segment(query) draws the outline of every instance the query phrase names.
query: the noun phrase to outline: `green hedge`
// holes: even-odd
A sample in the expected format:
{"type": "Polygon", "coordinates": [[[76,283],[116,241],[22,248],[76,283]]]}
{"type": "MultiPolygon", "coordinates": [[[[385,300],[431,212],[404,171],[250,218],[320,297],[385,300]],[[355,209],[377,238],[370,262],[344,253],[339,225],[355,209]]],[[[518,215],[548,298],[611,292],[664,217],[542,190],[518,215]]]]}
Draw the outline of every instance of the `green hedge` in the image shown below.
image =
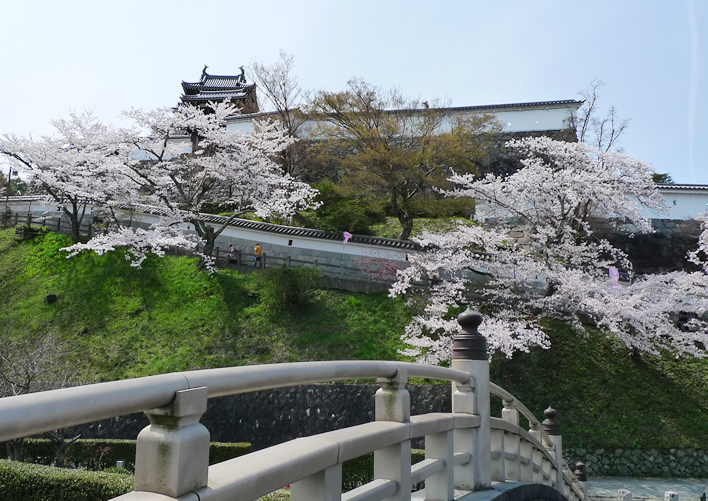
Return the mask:
{"type": "MultiPolygon", "coordinates": [[[[95,440],[87,439],[77,441],[67,448],[65,459],[67,467],[97,471],[115,467],[117,460],[123,460],[125,468],[132,472],[134,468],[136,440],[95,440]]],[[[52,465],[55,455],[55,446],[51,441],[44,439],[26,439],[23,446],[23,460],[27,462],[45,465],[52,465]]],[[[210,452],[210,464],[216,463],[246,454],[251,452],[251,443],[211,443],[210,452]]]]}
{"type": "MultiPolygon", "coordinates": [[[[374,472],[374,465],[373,454],[369,454],[344,462],[342,468],[342,491],[345,492],[372,481],[374,472]]],[[[411,465],[415,464],[425,459],[425,450],[413,449],[411,452],[411,465]]],[[[413,491],[422,489],[425,485],[421,483],[413,487],[413,491]]]]}
{"type": "MultiPolygon", "coordinates": [[[[0,460],[0,492],[3,500],[39,501],[92,500],[106,500],[133,490],[133,476],[110,466],[107,471],[88,471],[84,469],[57,468],[38,464],[0,460]]],[[[373,453],[343,463],[342,473],[342,490],[347,491],[373,480],[373,453]]],[[[91,441],[77,441],[81,445],[75,449],[85,452],[84,460],[96,460],[89,452],[113,450],[125,451],[132,441],[134,451],[134,441],[122,440],[113,440],[91,441]]],[[[210,463],[220,462],[250,452],[251,448],[250,444],[232,444],[212,443],[210,450],[210,463]]],[[[54,449],[48,440],[28,440],[28,448],[38,453],[43,452],[50,462],[54,454],[46,454],[54,449]]],[[[425,459],[424,450],[412,450],[410,463],[414,464],[425,459]]],[[[97,464],[107,463],[106,456],[100,458],[97,464]]],[[[424,484],[420,483],[413,490],[422,489],[424,484]]],[[[127,465],[133,465],[132,461],[125,460],[127,465]]]]}
{"type": "Polygon", "coordinates": [[[210,465],[214,464],[250,453],[252,451],[252,447],[250,443],[224,443],[212,442],[211,444],[209,456],[210,465]]]}
{"type": "Polygon", "coordinates": [[[110,499],[133,490],[133,476],[102,472],[50,467],[42,465],[0,460],[0,492],[3,500],[12,501],[100,501],[110,499]]]}

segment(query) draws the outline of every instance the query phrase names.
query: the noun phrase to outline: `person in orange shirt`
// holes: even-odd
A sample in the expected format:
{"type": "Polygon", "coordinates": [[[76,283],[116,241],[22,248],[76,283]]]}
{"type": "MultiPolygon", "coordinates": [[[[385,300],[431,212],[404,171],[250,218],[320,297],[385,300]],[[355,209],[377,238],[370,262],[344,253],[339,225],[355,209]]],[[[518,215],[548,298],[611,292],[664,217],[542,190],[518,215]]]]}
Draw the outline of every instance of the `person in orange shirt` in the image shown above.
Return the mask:
{"type": "Polygon", "coordinates": [[[262,267],[262,250],[259,244],[260,243],[256,243],[254,249],[254,255],[255,253],[254,262],[254,268],[259,267],[263,268],[262,267]]]}

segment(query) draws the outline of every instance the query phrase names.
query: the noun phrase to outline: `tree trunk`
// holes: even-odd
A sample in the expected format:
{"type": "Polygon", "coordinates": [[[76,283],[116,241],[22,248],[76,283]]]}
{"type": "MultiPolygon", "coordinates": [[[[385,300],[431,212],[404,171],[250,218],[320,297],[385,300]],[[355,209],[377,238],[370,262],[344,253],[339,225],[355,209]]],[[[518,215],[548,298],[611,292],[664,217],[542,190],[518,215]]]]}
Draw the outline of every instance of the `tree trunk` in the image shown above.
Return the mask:
{"type": "Polygon", "coordinates": [[[20,438],[18,439],[14,439],[6,442],[6,446],[8,457],[10,461],[21,461],[23,458],[22,448],[24,439],[20,438]]]}
{"type": "Polygon", "coordinates": [[[408,240],[412,232],[413,224],[413,217],[410,210],[406,206],[406,200],[404,199],[399,200],[399,194],[398,190],[394,189],[391,194],[391,203],[392,213],[395,214],[401,225],[402,230],[398,238],[400,240],[408,240]]]}
{"type": "Polygon", "coordinates": [[[79,234],[80,227],[80,223],[78,215],[78,207],[74,202],[73,207],[73,212],[68,210],[65,206],[63,209],[63,211],[70,223],[71,229],[71,238],[73,243],[78,243],[80,239],[80,232],[79,234]]]}
{"type": "Polygon", "coordinates": [[[205,241],[205,244],[203,253],[207,256],[211,256],[214,248],[216,236],[214,230],[211,226],[205,225],[205,229],[203,237],[205,241]]]}
{"type": "Polygon", "coordinates": [[[65,467],[66,445],[65,445],[62,436],[62,440],[60,443],[56,443],[54,463],[55,467],[61,468],[65,467]]]}
{"type": "Polygon", "coordinates": [[[409,240],[410,236],[412,232],[413,225],[413,221],[407,221],[404,223],[402,223],[402,230],[398,238],[400,240],[409,240]]]}

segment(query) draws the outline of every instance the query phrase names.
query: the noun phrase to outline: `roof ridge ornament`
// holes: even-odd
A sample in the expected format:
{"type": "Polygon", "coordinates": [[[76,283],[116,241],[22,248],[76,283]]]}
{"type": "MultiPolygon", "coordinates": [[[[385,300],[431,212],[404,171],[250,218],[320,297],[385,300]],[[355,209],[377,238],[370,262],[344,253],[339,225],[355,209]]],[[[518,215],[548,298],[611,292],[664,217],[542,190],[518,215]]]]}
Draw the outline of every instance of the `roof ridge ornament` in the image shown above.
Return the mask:
{"type": "Polygon", "coordinates": [[[206,71],[208,67],[209,66],[205,65],[204,66],[200,80],[200,83],[204,83],[205,82],[208,75],[206,71]]]}

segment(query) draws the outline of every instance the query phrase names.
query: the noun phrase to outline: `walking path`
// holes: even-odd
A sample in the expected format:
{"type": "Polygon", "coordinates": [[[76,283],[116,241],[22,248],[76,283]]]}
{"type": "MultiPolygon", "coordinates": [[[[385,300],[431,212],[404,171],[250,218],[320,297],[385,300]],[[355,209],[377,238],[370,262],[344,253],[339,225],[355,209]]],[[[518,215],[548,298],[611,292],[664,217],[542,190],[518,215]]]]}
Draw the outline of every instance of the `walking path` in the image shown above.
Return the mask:
{"type": "Polygon", "coordinates": [[[708,486],[708,479],[651,478],[590,477],[589,482],[589,494],[591,498],[611,497],[617,499],[619,489],[625,489],[632,492],[633,497],[639,497],[664,498],[664,491],[676,491],[682,499],[697,499],[708,486]]]}

